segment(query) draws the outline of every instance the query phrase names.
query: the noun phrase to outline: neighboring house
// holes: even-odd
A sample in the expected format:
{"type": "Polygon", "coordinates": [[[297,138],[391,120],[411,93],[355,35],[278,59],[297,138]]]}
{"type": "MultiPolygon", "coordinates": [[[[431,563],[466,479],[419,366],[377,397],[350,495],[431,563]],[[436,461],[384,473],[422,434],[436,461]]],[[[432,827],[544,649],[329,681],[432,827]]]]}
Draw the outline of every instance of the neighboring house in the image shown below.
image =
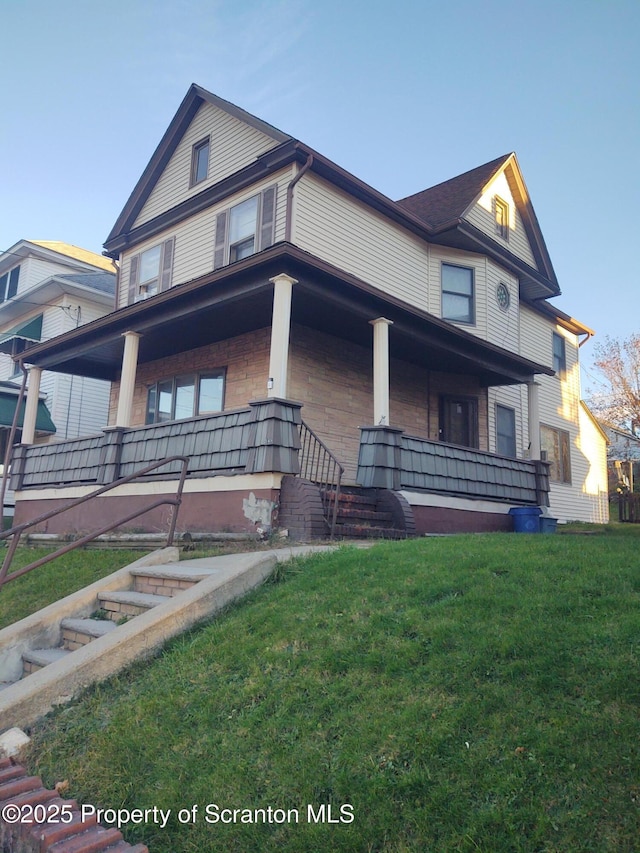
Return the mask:
{"type": "MultiPolygon", "coordinates": [[[[115,264],[110,259],[62,242],[21,240],[0,255],[0,461],[4,460],[23,374],[18,360],[28,345],[52,338],[113,310],[115,287],[115,264]]],[[[101,430],[107,423],[109,392],[109,383],[89,378],[45,371],[40,382],[40,399],[36,424],[36,441],[41,442],[71,438],[101,430]]],[[[20,417],[15,440],[20,441],[22,421],[20,417]]]]}
{"type": "Polygon", "coordinates": [[[632,491],[640,484],[640,438],[633,433],[605,424],[602,427],[607,436],[609,444],[607,452],[609,481],[609,490],[612,495],[617,492],[632,491]]]}
{"type": "MultiPolygon", "coordinates": [[[[169,455],[185,452],[191,459],[179,527],[192,530],[251,530],[256,525],[279,524],[303,535],[327,530],[309,522],[320,506],[322,473],[309,473],[309,457],[329,451],[344,468],[343,483],[375,488],[398,525],[418,531],[508,529],[510,507],[541,505],[557,519],[607,520],[605,440],[580,402],[578,352],[590,330],[547,302],[561,292],[514,153],[408,198],[392,201],[304,144],[194,84],[188,92],[104,245],[120,268],[116,312],[49,342],[31,346],[25,358],[33,366],[113,381],[109,429],[90,443],[67,442],[53,461],[45,448],[24,446],[15,478],[21,519],[51,507],[65,492],[46,490],[67,482],[75,495],[169,455]]],[[[119,488],[119,496],[102,498],[101,517],[114,519],[118,511],[139,509],[149,495],[170,494],[176,474],[119,488]]],[[[86,529],[89,517],[80,508],[59,530],[86,529]]],[[[166,509],[137,519],[135,527],[161,527],[166,509]]]]}

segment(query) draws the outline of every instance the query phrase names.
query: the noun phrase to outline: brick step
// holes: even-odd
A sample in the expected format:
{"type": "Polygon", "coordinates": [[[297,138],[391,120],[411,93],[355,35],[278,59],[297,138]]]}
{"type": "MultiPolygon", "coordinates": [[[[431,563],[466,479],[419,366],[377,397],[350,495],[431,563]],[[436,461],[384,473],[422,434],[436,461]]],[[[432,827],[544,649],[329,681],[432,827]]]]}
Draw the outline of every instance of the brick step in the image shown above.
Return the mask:
{"type": "Polygon", "coordinates": [[[131,573],[134,579],[134,590],[139,592],[170,597],[174,596],[185,590],[190,588],[202,580],[210,576],[215,570],[207,569],[181,568],[177,566],[170,565],[150,568],[133,569],[131,573]]]}
{"type": "Polygon", "coordinates": [[[336,538],[367,539],[406,539],[406,532],[395,528],[366,525],[346,524],[336,524],[335,533],[336,538]]]}
{"type": "Polygon", "coordinates": [[[61,622],[62,634],[62,647],[71,651],[75,650],[108,633],[116,627],[115,623],[111,620],[107,620],[84,618],[66,618],[61,622]]]}
{"type": "Polygon", "coordinates": [[[348,508],[338,507],[338,520],[347,523],[354,523],[354,524],[370,522],[375,522],[377,526],[385,526],[386,523],[391,523],[393,519],[392,513],[372,510],[373,511],[362,510],[355,508],[348,508]]]}
{"type": "Polygon", "coordinates": [[[98,599],[101,608],[106,611],[107,618],[117,622],[125,617],[133,617],[146,612],[152,608],[166,602],[168,597],[160,595],[150,594],[133,591],[106,591],[98,593],[98,599]]]}
{"type": "Polygon", "coordinates": [[[339,496],[339,504],[346,505],[356,505],[364,507],[371,507],[375,508],[377,504],[377,496],[364,493],[347,493],[341,492],[339,496]]]}
{"type": "Polygon", "coordinates": [[[50,648],[48,649],[38,649],[26,651],[22,654],[23,664],[23,675],[28,675],[38,671],[46,666],[59,660],[71,653],[69,650],[61,648],[50,648]]]}

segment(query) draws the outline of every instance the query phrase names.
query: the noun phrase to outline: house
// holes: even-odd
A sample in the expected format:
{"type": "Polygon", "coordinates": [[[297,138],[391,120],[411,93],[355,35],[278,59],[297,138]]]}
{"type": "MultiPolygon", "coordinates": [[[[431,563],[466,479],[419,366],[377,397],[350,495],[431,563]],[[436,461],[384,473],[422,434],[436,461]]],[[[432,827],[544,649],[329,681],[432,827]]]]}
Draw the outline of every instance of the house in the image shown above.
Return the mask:
{"type": "MultiPolygon", "coordinates": [[[[552,306],[559,285],[515,155],[511,153],[406,199],[392,201],[298,140],[198,86],[192,85],[105,242],[106,254],[120,264],[116,311],[48,342],[32,344],[22,356],[35,372],[50,370],[112,382],[109,428],[89,441],[63,443],[54,456],[25,434],[12,481],[18,492],[17,516],[22,520],[137,469],[178,453],[190,457],[180,518],[180,529],[245,531],[275,524],[298,536],[325,535],[332,520],[331,487],[340,477],[347,504],[374,502],[359,510],[360,522],[372,524],[384,512],[396,531],[510,530],[509,508],[541,506],[559,520],[603,521],[607,515],[604,439],[580,402],[578,355],[591,330],[552,306]]],[[[117,520],[119,513],[142,512],[149,497],[173,493],[178,463],[101,498],[101,518],[117,520]]],[[[49,523],[49,531],[86,530],[92,512],[81,506],[49,523]]],[[[168,510],[157,508],[134,521],[137,528],[160,529],[168,510]]],[[[33,413],[37,382],[29,388],[33,413]]]]}
{"type": "MultiPolygon", "coordinates": [[[[23,373],[18,358],[30,344],[49,339],[113,310],[115,287],[115,264],[111,260],[63,242],[21,240],[0,255],[0,459],[4,461],[16,409],[23,373]]],[[[107,424],[109,393],[109,384],[98,380],[47,371],[42,376],[34,438],[39,442],[71,438],[98,431],[107,424]]],[[[15,439],[20,440],[22,422],[19,418],[15,439]]]]}
{"type": "Polygon", "coordinates": [[[622,493],[634,490],[635,485],[640,481],[640,439],[634,432],[621,429],[604,423],[603,428],[608,440],[607,458],[608,462],[609,490],[610,494],[622,493]]]}

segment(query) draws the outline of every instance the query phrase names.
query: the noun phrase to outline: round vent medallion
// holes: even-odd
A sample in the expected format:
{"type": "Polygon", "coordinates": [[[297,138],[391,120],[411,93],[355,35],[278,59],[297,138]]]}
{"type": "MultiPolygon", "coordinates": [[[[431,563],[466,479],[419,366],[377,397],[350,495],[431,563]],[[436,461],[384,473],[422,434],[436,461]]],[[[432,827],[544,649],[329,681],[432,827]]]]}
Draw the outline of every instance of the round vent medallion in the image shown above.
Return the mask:
{"type": "Polygon", "coordinates": [[[497,285],[496,291],[496,298],[499,306],[503,311],[507,311],[510,305],[510,294],[508,289],[506,285],[502,282],[497,285]]]}

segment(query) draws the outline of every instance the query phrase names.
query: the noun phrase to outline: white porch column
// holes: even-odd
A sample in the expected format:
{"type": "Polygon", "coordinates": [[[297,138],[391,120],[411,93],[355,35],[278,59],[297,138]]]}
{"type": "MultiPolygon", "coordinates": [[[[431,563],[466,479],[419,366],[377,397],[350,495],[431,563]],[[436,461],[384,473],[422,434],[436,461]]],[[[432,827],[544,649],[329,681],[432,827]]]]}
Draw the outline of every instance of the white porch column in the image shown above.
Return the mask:
{"type": "Polygon", "coordinates": [[[373,380],[374,402],[374,424],[390,426],[389,400],[389,327],[394,322],[382,317],[370,322],[373,327],[373,380]]]}
{"type": "Polygon", "coordinates": [[[26,444],[33,444],[35,439],[35,433],[42,369],[33,365],[29,371],[29,382],[26,400],[21,443],[26,444]]]}
{"type": "Polygon", "coordinates": [[[268,387],[268,397],[286,399],[288,387],[288,368],[292,288],[298,281],[285,274],[280,274],[269,280],[274,284],[274,289],[268,387]]]}
{"type": "Polygon", "coordinates": [[[540,385],[534,381],[527,383],[528,395],[528,425],[529,447],[529,455],[532,460],[540,460],[541,456],[540,430],[539,391],[540,385]]]}
{"type": "Polygon", "coordinates": [[[123,427],[131,426],[133,399],[136,377],[140,334],[132,331],[128,331],[122,334],[125,339],[116,420],[116,426],[123,427]]]}

